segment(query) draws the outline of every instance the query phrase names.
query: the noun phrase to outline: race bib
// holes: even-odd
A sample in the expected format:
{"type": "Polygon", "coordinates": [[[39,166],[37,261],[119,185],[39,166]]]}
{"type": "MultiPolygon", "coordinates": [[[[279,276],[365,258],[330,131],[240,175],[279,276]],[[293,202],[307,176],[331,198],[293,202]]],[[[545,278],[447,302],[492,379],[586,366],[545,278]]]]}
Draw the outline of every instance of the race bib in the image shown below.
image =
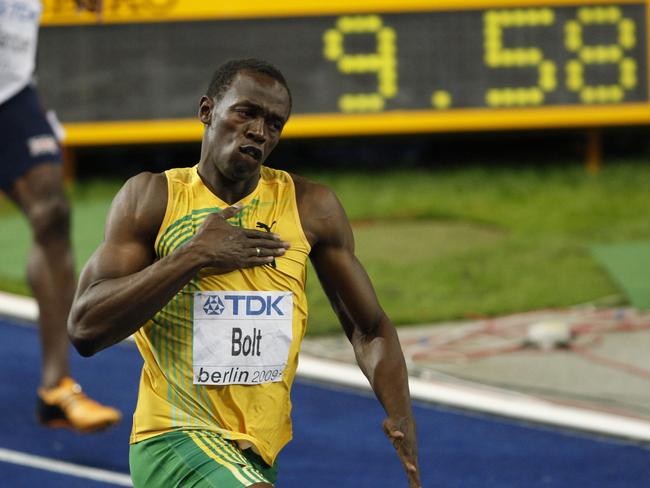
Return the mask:
{"type": "Polygon", "coordinates": [[[293,296],[291,292],[267,291],[216,291],[212,292],[194,292],[193,345],[193,384],[208,385],[227,385],[234,384],[251,385],[281,381],[287,363],[292,337],[293,296]]]}

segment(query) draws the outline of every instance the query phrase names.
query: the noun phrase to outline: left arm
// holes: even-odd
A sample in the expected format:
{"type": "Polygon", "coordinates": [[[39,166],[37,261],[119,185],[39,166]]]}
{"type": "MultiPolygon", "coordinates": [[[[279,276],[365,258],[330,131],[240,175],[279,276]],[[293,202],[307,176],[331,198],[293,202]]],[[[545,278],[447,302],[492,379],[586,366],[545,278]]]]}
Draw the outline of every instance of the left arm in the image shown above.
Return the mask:
{"type": "Polygon", "coordinates": [[[354,254],[354,239],[347,216],[333,193],[325,187],[297,179],[296,184],[300,214],[303,227],[312,246],[310,257],[323,288],[353,347],[357,362],[387,414],[384,424],[384,431],[396,450],[407,474],[410,488],[420,488],[415,423],[412,415],[408,382],[408,375],[401,347],[394,327],[380,306],[369,278],[363,267],[354,254]]]}

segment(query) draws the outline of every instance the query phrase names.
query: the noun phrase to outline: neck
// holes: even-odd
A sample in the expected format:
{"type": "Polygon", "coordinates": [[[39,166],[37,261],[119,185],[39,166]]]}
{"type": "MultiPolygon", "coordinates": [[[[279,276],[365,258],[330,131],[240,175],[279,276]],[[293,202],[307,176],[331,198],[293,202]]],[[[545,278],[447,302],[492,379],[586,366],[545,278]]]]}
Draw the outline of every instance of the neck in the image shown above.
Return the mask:
{"type": "Polygon", "coordinates": [[[198,172],[202,181],[210,191],[223,201],[229,204],[234,204],[254,191],[259,181],[260,176],[259,172],[253,176],[244,180],[234,181],[229,179],[219,172],[213,164],[210,164],[205,161],[201,161],[198,166],[198,172]]]}

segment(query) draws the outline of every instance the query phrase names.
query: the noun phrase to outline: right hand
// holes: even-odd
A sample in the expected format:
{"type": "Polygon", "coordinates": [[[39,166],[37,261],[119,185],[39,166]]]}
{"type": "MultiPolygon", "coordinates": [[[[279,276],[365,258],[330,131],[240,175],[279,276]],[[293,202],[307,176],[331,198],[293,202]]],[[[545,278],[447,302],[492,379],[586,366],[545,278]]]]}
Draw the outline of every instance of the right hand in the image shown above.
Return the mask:
{"type": "Polygon", "coordinates": [[[383,423],[383,428],[384,432],[394,447],[401,461],[408,479],[409,488],[422,488],[418,464],[417,445],[415,438],[415,425],[412,418],[405,418],[400,421],[396,421],[389,416],[383,423]]]}
{"type": "Polygon", "coordinates": [[[282,241],[278,235],[270,232],[246,229],[231,225],[226,221],[241,211],[241,207],[231,206],[218,213],[210,214],[198,229],[190,244],[193,252],[198,253],[201,263],[201,267],[209,267],[211,273],[222,274],[238,269],[270,264],[275,258],[283,255],[290,246],[288,242],[282,241]]]}

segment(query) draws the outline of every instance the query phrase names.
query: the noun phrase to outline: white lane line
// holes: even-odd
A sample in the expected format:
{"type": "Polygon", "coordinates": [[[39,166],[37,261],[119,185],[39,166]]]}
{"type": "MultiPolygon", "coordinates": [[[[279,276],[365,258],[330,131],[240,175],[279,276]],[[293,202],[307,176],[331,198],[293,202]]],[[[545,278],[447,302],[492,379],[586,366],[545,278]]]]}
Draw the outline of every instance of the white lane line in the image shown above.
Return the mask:
{"type": "Polygon", "coordinates": [[[23,320],[36,321],[38,320],[38,307],[35,300],[32,298],[4,292],[0,292],[0,314],[15,317],[23,320]]]}
{"type": "Polygon", "coordinates": [[[129,475],[75,464],[51,459],[2,448],[0,448],[0,462],[4,462],[39,469],[73,476],[116,485],[121,486],[133,486],[129,475]]]}
{"type": "MultiPolygon", "coordinates": [[[[650,422],[619,415],[553,403],[523,394],[471,385],[425,380],[411,377],[409,380],[411,397],[415,399],[508,417],[547,424],[644,441],[650,441],[650,422]]],[[[357,366],[301,355],[298,370],[299,377],[318,381],[331,382],[356,388],[371,389],[368,382],[357,366]]]]}

